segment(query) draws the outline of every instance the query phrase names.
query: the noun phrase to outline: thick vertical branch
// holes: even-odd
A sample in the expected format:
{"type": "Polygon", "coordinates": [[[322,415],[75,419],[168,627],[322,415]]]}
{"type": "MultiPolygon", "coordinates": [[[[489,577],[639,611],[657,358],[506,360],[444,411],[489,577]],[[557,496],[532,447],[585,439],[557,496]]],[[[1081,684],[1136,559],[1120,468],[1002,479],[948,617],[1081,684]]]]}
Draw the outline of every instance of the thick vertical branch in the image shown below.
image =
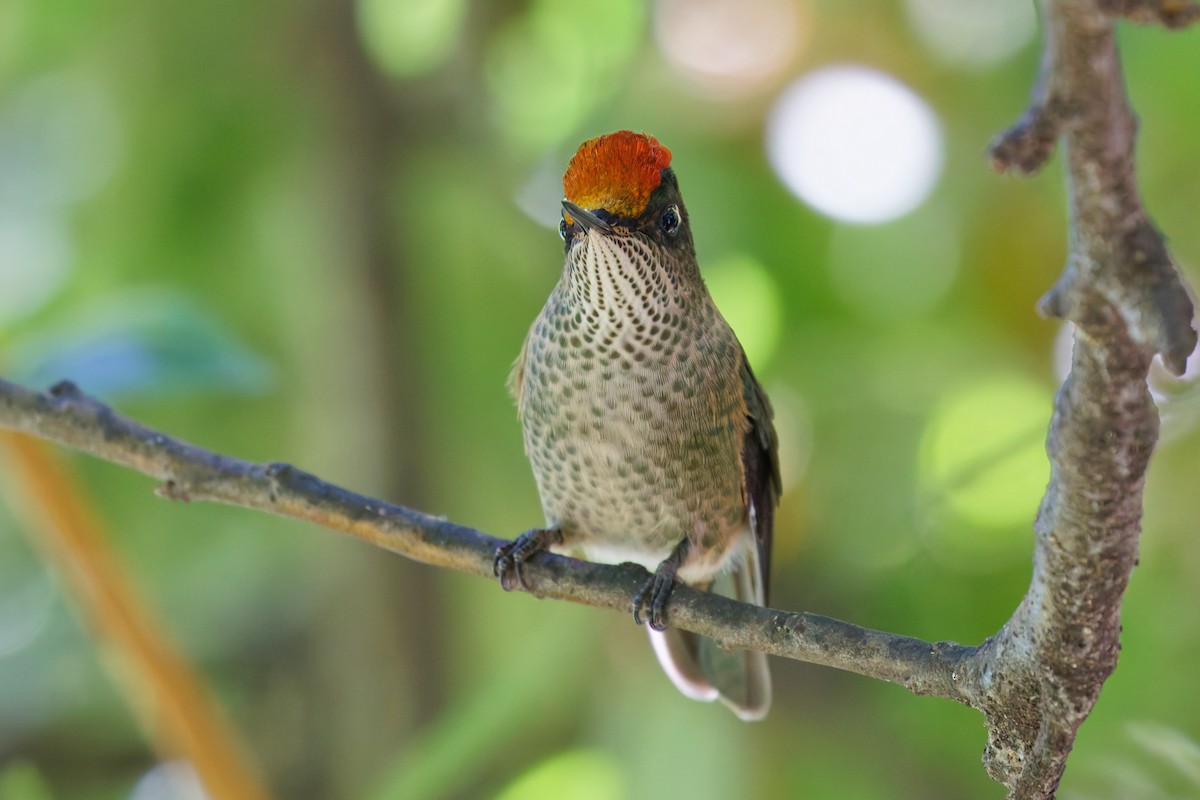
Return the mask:
{"type": "Polygon", "coordinates": [[[1159,353],[1167,367],[1180,374],[1196,343],[1191,302],[1162,239],[1144,212],[1137,192],[1133,153],[1136,124],[1127,102],[1112,17],[1094,0],[1045,0],[1046,52],[1031,106],[1020,122],[993,144],[992,155],[998,167],[1033,171],[1046,159],[1056,138],[1064,140],[1070,204],[1070,253],[1064,273],[1038,309],[1076,324],[1072,370],[1056,399],[1047,441],[1052,477],[1037,517],[1033,579],[1025,598],[1004,628],[981,648],[979,669],[990,736],[984,764],[1015,798],[1053,797],[1080,724],[1086,719],[1118,658],[1121,602],[1137,556],[1145,472],[1158,435],[1158,417],[1144,381],[1152,358],[1159,353]]]}

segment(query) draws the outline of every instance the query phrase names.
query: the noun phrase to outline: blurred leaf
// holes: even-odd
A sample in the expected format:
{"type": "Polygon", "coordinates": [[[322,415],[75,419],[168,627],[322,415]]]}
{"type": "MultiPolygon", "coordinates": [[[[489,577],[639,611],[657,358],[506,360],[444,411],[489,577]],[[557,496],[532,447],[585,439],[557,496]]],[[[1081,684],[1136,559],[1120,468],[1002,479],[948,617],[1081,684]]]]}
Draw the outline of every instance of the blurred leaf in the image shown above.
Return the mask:
{"type": "Polygon", "coordinates": [[[1200,743],[1176,728],[1155,722],[1130,722],[1128,728],[1130,737],[1147,753],[1173,768],[1190,783],[1193,791],[1200,791],[1200,743]]]}
{"type": "Polygon", "coordinates": [[[358,26],[365,48],[372,59],[382,70],[399,77],[415,75],[430,71],[445,62],[454,51],[460,37],[465,8],[464,0],[357,0],[358,26]]]}
{"type": "Polygon", "coordinates": [[[573,609],[567,607],[547,610],[539,619],[540,630],[531,634],[511,652],[526,656],[497,660],[486,672],[481,683],[459,697],[455,705],[447,709],[422,740],[409,747],[369,797],[373,800],[413,800],[442,797],[478,779],[478,775],[511,753],[497,744],[498,740],[517,742],[535,739],[538,732],[554,727],[571,709],[571,704],[560,699],[570,696],[578,675],[586,671],[585,655],[593,652],[592,628],[570,624],[573,609]],[[533,646],[547,630],[558,630],[553,650],[533,646]],[[560,702],[545,704],[546,697],[559,698],[560,702]]]}
{"type": "Polygon", "coordinates": [[[53,795],[37,768],[32,764],[20,760],[7,766],[0,774],[0,800],[52,800],[53,795]]]}
{"type": "Polygon", "coordinates": [[[62,289],[71,271],[72,247],[63,216],[55,211],[38,210],[18,212],[0,210],[0,325],[5,327],[34,313],[62,289]]]}
{"type": "Polygon", "coordinates": [[[732,253],[707,266],[704,272],[705,281],[722,314],[736,332],[752,367],[761,377],[767,370],[778,348],[782,329],[783,312],[779,288],[773,277],[756,258],[745,253],[732,253]]]}
{"type": "Polygon", "coordinates": [[[536,0],[526,16],[500,30],[490,44],[486,73],[501,129],[515,145],[542,148],[556,144],[573,131],[605,100],[617,92],[622,83],[615,79],[637,51],[645,26],[645,10],[633,0],[608,0],[600,14],[587,5],[536,0]]]}
{"type": "Polygon", "coordinates": [[[0,183],[0,207],[33,209],[60,206],[86,199],[96,193],[111,177],[120,163],[123,145],[119,119],[107,88],[93,76],[83,72],[64,71],[39,78],[22,85],[0,109],[0,173],[5,177],[0,183]]]}
{"type": "Polygon", "coordinates": [[[497,800],[615,800],[630,796],[620,765],[611,755],[596,750],[576,750],[555,755],[531,768],[497,796],[497,800]]]}
{"type": "Polygon", "coordinates": [[[184,294],[166,289],[142,289],[106,294],[76,314],[70,324],[49,334],[27,336],[12,343],[6,357],[6,369],[13,379],[34,386],[47,386],[63,379],[71,379],[91,392],[109,398],[119,394],[153,394],[194,392],[213,389],[248,393],[263,392],[272,382],[269,364],[235,340],[215,317],[184,294]]]}
{"type": "MultiPolygon", "coordinates": [[[[1047,481],[1050,468],[1041,441],[1052,404],[1048,388],[1017,376],[996,375],[947,394],[930,420],[921,452],[922,477],[928,491],[934,496],[945,500],[956,513],[980,528],[1003,528],[1028,522],[1047,481]]],[[[957,544],[984,555],[997,545],[997,537],[989,533],[981,542],[961,541],[957,544]]]]}

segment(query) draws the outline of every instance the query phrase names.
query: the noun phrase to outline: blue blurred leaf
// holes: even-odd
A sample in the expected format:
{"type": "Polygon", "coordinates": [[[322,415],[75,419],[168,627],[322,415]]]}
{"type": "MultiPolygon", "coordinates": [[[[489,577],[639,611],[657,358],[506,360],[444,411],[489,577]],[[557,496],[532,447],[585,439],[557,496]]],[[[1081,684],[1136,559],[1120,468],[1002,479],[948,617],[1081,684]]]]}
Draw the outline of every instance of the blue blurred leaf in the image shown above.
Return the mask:
{"type": "Polygon", "coordinates": [[[4,369],[13,379],[35,387],[47,386],[65,378],[74,381],[88,392],[110,398],[117,395],[184,393],[210,389],[239,393],[265,392],[273,380],[270,365],[235,339],[212,314],[184,294],[169,289],[145,288],[105,295],[84,308],[69,324],[49,333],[30,335],[11,342],[4,359],[4,369]]]}

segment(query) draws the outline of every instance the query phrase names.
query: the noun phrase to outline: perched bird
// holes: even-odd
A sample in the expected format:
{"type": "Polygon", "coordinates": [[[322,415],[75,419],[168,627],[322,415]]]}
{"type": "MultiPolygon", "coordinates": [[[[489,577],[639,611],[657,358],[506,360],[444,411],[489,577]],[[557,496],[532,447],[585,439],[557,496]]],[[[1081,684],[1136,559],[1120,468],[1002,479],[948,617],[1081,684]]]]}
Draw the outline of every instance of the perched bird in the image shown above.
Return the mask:
{"type": "Polygon", "coordinates": [[[601,563],[636,562],[655,572],[634,601],[633,615],[638,624],[646,611],[653,647],[665,671],[686,696],[709,701],[719,698],[743,719],[759,719],[769,710],[771,691],[766,656],[760,652],[722,650],[712,639],[666,627],[665,608],[675,580],[758,604],[766,604],[773,520],[780,491],[776,438],[769,401],[753,374],[739,341],[716,307],[699,273],[689,221],[667,148],[650,135],[622,131],[583,142],[565,172],[561,234],[566,246],[563,274],[527,336],[510,380],[547,523],[498,549],[494,568],[506,590],[521,582],[521,564],[538,550],[549,549],[601,563]]]}

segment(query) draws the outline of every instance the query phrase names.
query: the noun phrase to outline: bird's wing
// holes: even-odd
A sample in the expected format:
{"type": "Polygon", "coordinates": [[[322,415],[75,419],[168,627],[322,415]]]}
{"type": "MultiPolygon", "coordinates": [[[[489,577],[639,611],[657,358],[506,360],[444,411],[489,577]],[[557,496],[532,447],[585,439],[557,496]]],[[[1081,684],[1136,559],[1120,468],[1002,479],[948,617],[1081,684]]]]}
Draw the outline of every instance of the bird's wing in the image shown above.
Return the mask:
{"type": "Polygon", "coordinates": [[[765,605],[768,601],[771,552],[775,510],[782,492],[778,456],[778,439],[772,420],[773,413],[769,400],[754,375],[742,351],[740,367],[749,424],[744,436],[742,449],[743,487],[749,518],[757,544],[765,605]]]}

